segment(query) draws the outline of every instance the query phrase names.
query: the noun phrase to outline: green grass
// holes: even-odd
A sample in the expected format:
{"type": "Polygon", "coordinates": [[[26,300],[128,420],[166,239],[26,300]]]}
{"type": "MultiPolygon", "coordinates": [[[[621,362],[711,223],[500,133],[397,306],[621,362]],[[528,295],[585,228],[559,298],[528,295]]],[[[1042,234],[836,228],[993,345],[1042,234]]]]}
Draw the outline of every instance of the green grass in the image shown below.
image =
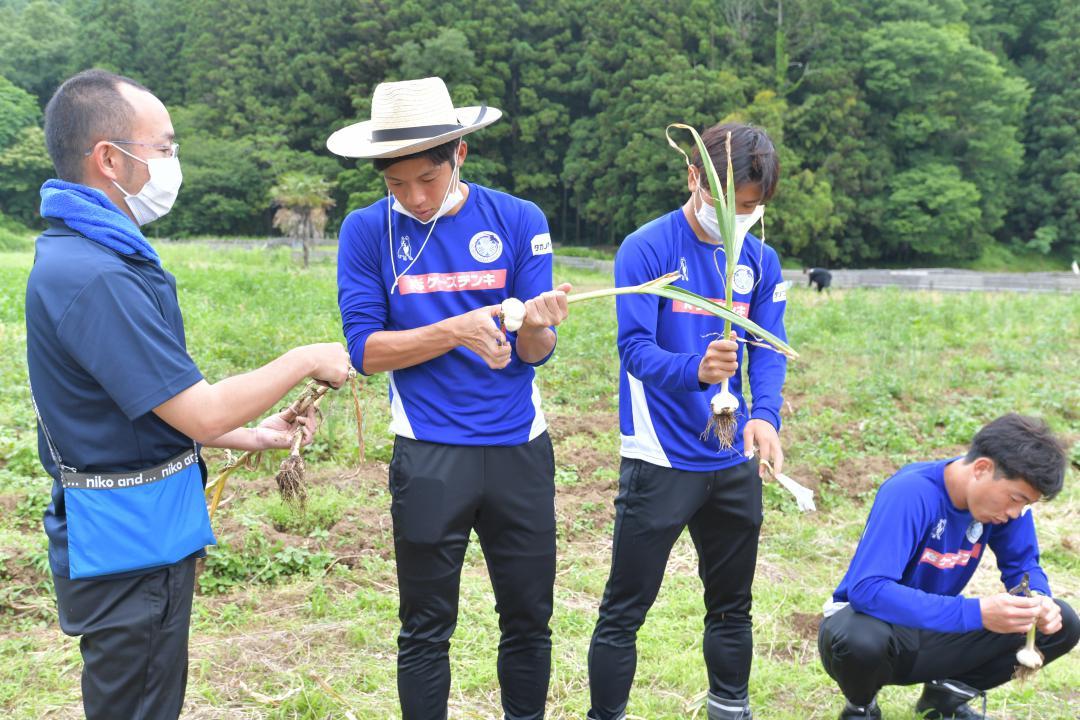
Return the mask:
{"type": "MultiPolygon", "coordinates": [[[[945,266],[960,269],[987,272],[1005,272],[1014,273],[1037,272],[1069,272],[1073,258],[1063,255],[1051,255],[998,243],[994,243],[983,249],[979,257],[971,260],[948,262],[945,266]]],[[[782,267],[786,270],[800,270],[811,266],[797,258],[786,257],[782,259],[782,267]]],[[[879,268],[908,269],[913,264],[909,261],[903,262],[873,262],[870,266],[879,268]]],[[[835,263],[824,262],[824,266],[835,269],[839,266],[835,263]]],[[[913,262],[917,268],[927,266],[917,260],[913,262]]]]}
{"type": "Polygon", "coordinates": [[[579,257],[602,260],[613,260],[615,255],[615,248],[608,246],[599,247],[558,245],[555,249],[555,254],[558,256],[579,257]]]}
{"type": "MultiPolygon", "coordinates": [[[[1008,409],[1043,415],[1067,438],[1080,462],[1080,323],[1080,297],[1062,295],[905,293],[901,291],[837,291],[826,297],[794,287],[789,302],[788,332],[803,357],[790,365],[783,432],[789,475],[818,487],[819,513],[797,515],[790,497],[769,483],[755,594],[755,654],[751,697],[760,718],[831,718],[842,703],[818,662],[811,624],[839,578],[859,535],[875,487],[902,463],[957,453],[981,424],[1008,409]]],[[[368,461],[359,466],[347,397],[331,395],[325,430],[307,455],[313,486],[305,513],[280,503],[272,478],[280,453],[258,471],[233,475],[214,525],[220,544],[211,550],[195,604],[186,718],[395,718],[396,589],[385,463],[391,452],[385,378],[363,381],[368,461]]],[[[582,718],[588,705],[586,650],[607,574],[618,449],[614,302],[606,300],[580,304],[560,331],[559,350],[538,374],[557,454],[559,564],[553,625],[554,657],[548,717],[582,718]]],[[[14,720],[78,717],[78,648],[56,625],[39,516],[49,488],[37,461],[33,417],[26,388],[22,296],[31,253],[0,253],[0,518],[0,716],[14,720]]],[[[162,247],[166,265],[177,275],[191,353],[211,381],[256,366],[297,344],[339,339],[333,263],[321,260],[304,272],[288,251],[213,250],[187,243],[162,247]]],[[[629,711],[638,718],[689,718],[688,703],[706,687],[701,652],[701,591],[692,544],[685,535],[675,547],[660,596],[639,636],[640,659],[629,711]]],[[[453,640],[452,718],[499,718],[495,660],[498,631],[493,599],[478,542],[466,554],[458,628],[453,640]]],[[[990,693],[993,718],[1072,719],[1079,701],[1080,665],[1074,658],[1053,664],[1024,689],[1011,685],[990,693]]],[[[1079,604],[1075,471],[1063,496],[1038,510],[1043,558],[1057,593],[1079,604]]],[[[887,688],[880,697],[887,719],[909,720],[917,688],[887,688]]],[[[581,288],[607,286],[610,278],[556,267],[557,278],[581,288]]],[[[988,592],[997,582],[988,557],[973,583],[988,592]]]]}
{"type": "Polygon", "coordinates": [[[1022,250],[999,244],[992,244],[985,248],[977,259],[958,265],[967,269],[991,272],[1068,272],[1071,258],[1053,256],[1031,250],[1022,250]]]}
{"type": "Polygon", "coordinates": [[[33,246],[34,232],[0,212],[0,251],[29,251],[33,246]]]}

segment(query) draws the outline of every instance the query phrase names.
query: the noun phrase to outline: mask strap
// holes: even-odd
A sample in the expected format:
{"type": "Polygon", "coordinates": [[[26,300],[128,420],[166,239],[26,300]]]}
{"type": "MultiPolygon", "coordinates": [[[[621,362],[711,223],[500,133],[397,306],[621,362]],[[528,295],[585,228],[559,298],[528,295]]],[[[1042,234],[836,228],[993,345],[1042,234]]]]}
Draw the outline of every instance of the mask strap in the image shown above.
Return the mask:
{"type": "MultiPolygon", "coordinates": [[[[114,143],[109,142],[108,144],[131,158],[144,164],[149,168],[149,162],[125,150],[114,143]]],[[[133,197],[133,195],[127,191],[115,181],[112,181],[114,186],[124,194],[125,198],[129,197],[133,197]]]]}
{"type": "MultiPolygon", "coordinates": [[[[694,167],[697,184],[696,192],[703,192],[704,188],[701,182],[705,172],[704,169],[699,169],[693,166],[690,167],[694,167]]],[[[714,209],[718,199],[709,192],[703,193],[708,196],[713,202],[714,209]]]]}
{"type": "Polygon", "coordinates": [[[107,143],[124,154],[128,156],[137,161],[149,166],[149,162],[141,158],[113,143],[107,143]]]}
{"type": "Polygon", "coordinates": [[[765,234],[764,209],[759,220],[761,227],[761,231],[759,257],[757,258],[758,269],[756,281],[754,285],[754,289],[757,289],[760,285],[763,279],[763,257],[766,240],[765,234]]]}
{"type": "MultiPolygon", "coordinates": [[[[390,293],[392,295],[399,284],[400,279],[405,276],[408,272],[418,260],[426,246],[433,232],[438,221],[443,216],[439,215],[432,222],[428,232],[419,250],[413,259],[400,274],[396,274],[396,263],[394,263],[394,250],[392,234],[390,235],[389,242],[391,256],[392,266],[395,272],[395,278],[391,288],[390,293]]],[[[456,188],[459,182],[459,174],[458,172],[460,165],[456,165],[449,184],[440,205],[440,211],[450,195],[451,188],[456,188]]],[[[390,211],[390,207],[388,202],[388,228],[390,222],[389,215],[390,211]]]]}
{"type": "Polygon", "coordinates": [[[115,181],[112,181],[112,183],[125,197],[125,199],[131,197],[135,197],[127,191],[115,181]]]}
{"type": "Polygon", "coordinates": [[[393,240],[391,212],[391,208],[392,202],[391,198],[392,194],[388,186],[387,191],[387,217],[388,237],[389,255],[391,260],[392,270],[395,280],[390,293],[392,294],[394,285],[396,287],[398,276],[396,270],[395,254],[393,240]]]}
{"type": "MultiPolygon", "coordinates": [[[[698,175],[697,180],[697,186],[695,192],[695,197],[702,195],[702,188],[700,182],[700,175],[698,175]]],[[[695,208],[695,213],[699,212],[704,208],[706,204],[704,200],[704,197],[700,197],[701,208],[695,208]]],[[[708,197],[712,198],[711,193],[708,197]]],[[[715,206],[712,207],[715,209],[715,206]]]]}

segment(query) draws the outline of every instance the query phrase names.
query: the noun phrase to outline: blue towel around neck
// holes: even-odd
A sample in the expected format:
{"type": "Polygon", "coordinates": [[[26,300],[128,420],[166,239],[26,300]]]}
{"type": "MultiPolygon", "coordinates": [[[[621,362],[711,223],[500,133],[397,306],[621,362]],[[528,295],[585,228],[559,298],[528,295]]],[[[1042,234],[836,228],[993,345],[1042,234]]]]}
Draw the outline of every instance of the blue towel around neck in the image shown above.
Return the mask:
{"type": "Polygon", "coordinates": [[[133,221],[126,215],[100,190],[83,185],[50,178],[40,189],[41,199],[40,213],[42,217],[60,220],[73,230],[102,245],[124,255],[137,255],[161,265],[161,261],[157,253],[133,221]]]}

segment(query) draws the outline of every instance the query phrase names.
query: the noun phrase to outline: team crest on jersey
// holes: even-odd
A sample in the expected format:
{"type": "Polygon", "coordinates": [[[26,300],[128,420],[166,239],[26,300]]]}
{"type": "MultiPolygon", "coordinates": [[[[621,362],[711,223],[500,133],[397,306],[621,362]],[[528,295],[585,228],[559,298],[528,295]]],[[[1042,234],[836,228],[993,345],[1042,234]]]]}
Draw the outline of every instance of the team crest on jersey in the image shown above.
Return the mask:
{"type": "Polygon", "coordinates": [[[680,278],[684,281],[689,281],[688,273],[688,269],[687,262],[685,257],[680,257],[679,266],[679,270],[680,278]]]}
{"type": "Polygon", "coordinates": [[[754,282],[754,271],[747,265],[740,264],[735,267],[732,286],[734,291],[740,294],[749,294],[753,288],[754,282]]]}
{"type": "Polygon", "coordinates": [[[936,540],[941,539],[945,530],[946,526],[946,519],[941,517],[937,522],[931,534],[931,537],[936,540]]]}
{"type": "Polygon", "coordinates": [[[399,259],[406,262],[411,262],[413,259],[410,237],[406,235],[401,236],[399,246],[396,254],[399,259]]]}
{"type": "Polygon", "coordinates": [[[983,524],[977,520],[973,520],[966,530],[966,537],[969,542],[973,544],[977,542],[981,538],[983,531],[983,524]]]}
{"type": "Polygon", "coordinates": [[[483,263],[491,263],[501,256],[503,248],[503,242],[493,231],[482,231],[475,234],[469,242],[469,250],[472,257],[477,261],[483,263]]]}

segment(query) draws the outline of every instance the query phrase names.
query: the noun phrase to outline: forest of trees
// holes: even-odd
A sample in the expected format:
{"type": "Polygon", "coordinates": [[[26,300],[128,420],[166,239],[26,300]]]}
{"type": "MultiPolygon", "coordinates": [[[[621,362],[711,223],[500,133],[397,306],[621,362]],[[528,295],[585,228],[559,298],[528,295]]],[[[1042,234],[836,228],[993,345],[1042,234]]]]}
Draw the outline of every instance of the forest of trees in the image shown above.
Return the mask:
{"type": "Polygon", "coordinates": [[[0,227],[39,227],[37,187],[53,172],[43,144],[42,109],[59,81],[92,65],[125,74],[147,85],[171,110],[186,180],[174,212],[146,229],[154,236],[265,235],[274,232],[271,190],[285,173],[306,173],[333,182],[335,202],[328,227],[386,192],[370,164],[332,157],[323,144],[332,130],[367,117],[371,90],[380,81],[439,75],[446,80],[458,105],[487,103],[504,109],[505,119],[470,138],[465,176],[535,201],[548,215],[555,240],[575,244],[614,244],[643,221],[675,207],[686,197],[684,162],[664,141],[663,127],[678,120],[702,127],[729,117],[763,125],[781,148],[783,180],[768,213],[768,239],[786,258],[837,265],[900,263],[942,264],[976,258],[994,246],[1066,259],[1080,254],[1080,4],[1073,0],[672,0],[643,3],[617,0],[0,0],[0,227]]]}

